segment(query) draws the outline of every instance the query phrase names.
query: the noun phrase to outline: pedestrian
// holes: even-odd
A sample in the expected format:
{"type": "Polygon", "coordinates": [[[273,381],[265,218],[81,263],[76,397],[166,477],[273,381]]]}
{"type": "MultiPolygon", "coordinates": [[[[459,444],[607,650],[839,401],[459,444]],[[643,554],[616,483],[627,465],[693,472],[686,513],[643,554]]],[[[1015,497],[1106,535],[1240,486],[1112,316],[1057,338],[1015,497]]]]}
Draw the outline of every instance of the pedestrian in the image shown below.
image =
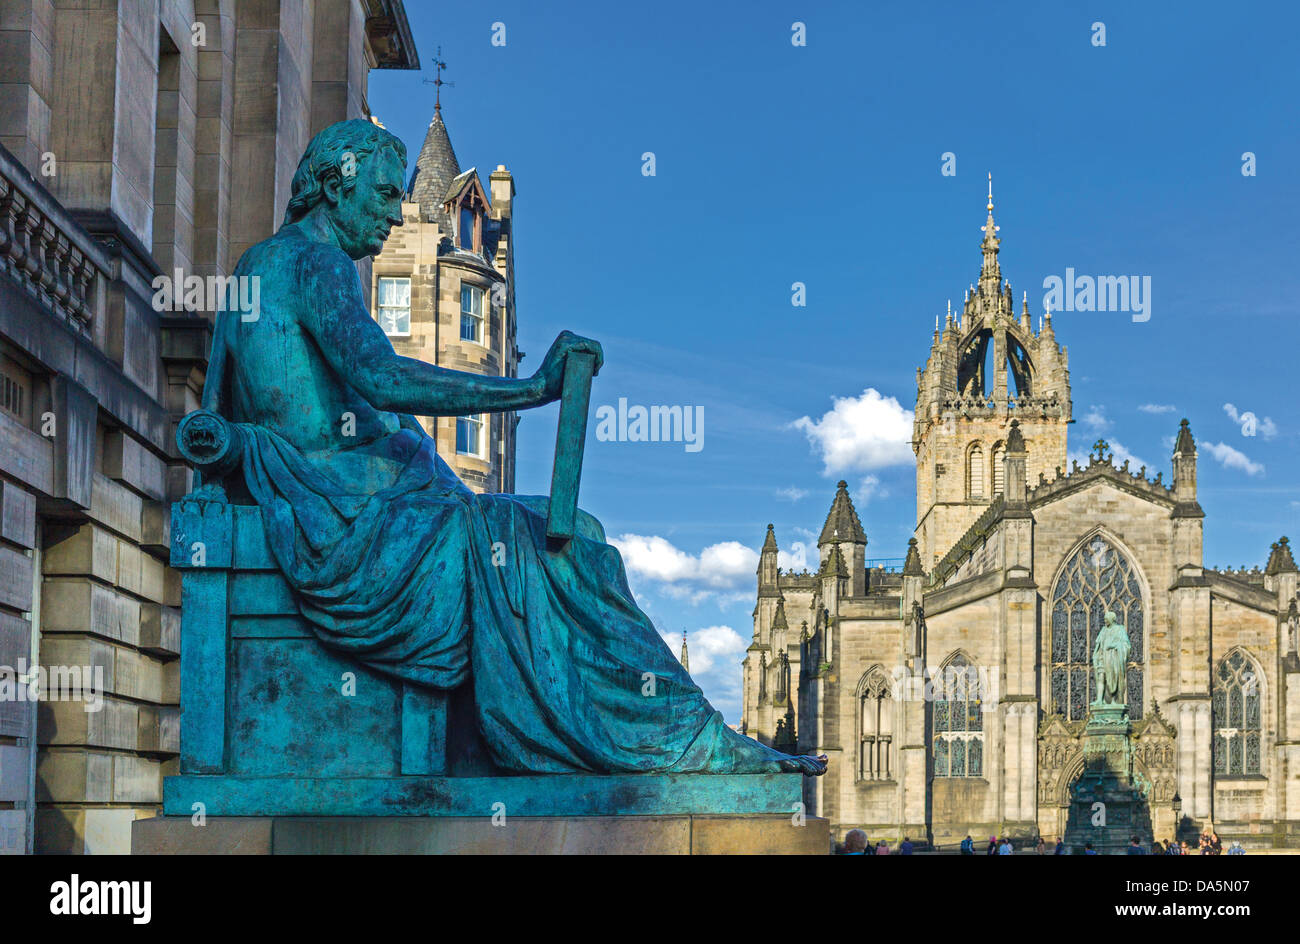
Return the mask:
{"type": "Polygon", "coordinates": [[[1182,853],[1177,842],[1172,838],[1166,842],[1165,855],[1178,855],[1182,853]]]}
{"type": "Polygon", "coordinates": [[[1209,835],[1210,839],[1211,853],[1213,855],[1220,855],[1222,852],[1222,844],[1216,832],[1211,831],[1209,835]]]}
{"type": "Polygon", "coordinates": [[[974,855],[974,846],[972,837],[968,834],[962,841],[960,847],[960,851],[962,855],[974,855]]]}
{"type": "Polygon", "coordinates": [[[1141,844],[1138,836],[1134,835],[1131,838],[1130,844],[1126,851],[1126,855],[1145,855],[1146,851],[1141,844]]]}
{"type": "Polygon", "coordinates": [[[998,842],[996,836],[990,836],[988,846],[986,852],[987,855],[993,855],[997,854],[998,848],[998,842]]]}
{"type": "Polygon", "coordinates": [[[890,854],[890,851],[887,842],[882,838],[878,843],[876,847],[875,854],[878,856],[886,856],[890,854]]]}
{"type": "Polygon", "coordinates": [[[1063,842],[1063,838],[1058,835],[1054,851],[1054,855],[1064,855],[1066,851],[1066,848],[1063,842]]]}
{"type": "Polygon", "coordinates": [[[1156,855],[1161,855],[1165,854],[1165,849],[1160,840],[1154,838],[1152,847],[1151,854],[1156,855]]]}
{"type": "Polygon", "coordinates": [[[1091,842],[1087,842],[1085,844],[1085,848],[1084,855],[1098,855],[1091,842]]]}
{"type": "Polygon", "coordinates": [[[1013,847],[1009,838],[1005,837],[1001,841],[998,850],[998,855],[1009,855],[1013,854],[1013,847]]]}
{"type": "Polygon", "coordinates": [[[1046,846],[1043,837],[1039,836],[1036,843],[1035,852],[1038,855],[1046,855],[1046,846]]]}
{"type": "Polygon", "coordinates": [[[910,840],[910,837],[906,836],[900,845],[897,854],[904,855],[913,855],[913,845],[910,840]]]}
{"type": "Polygon", "coordinates": [[[865,851],[868,847],[868,838],[863,830],[855,828],[849,831],[846,835],[844,842],[842,855],[864,855],[865,851]]]}
{"type": "Polygon", "coordinates": [[[1229,855],[1242,855],[1246,854],[1246,851],[1239,841],[1233,841],[1233,844],[1226,854],[1229,855]]]}

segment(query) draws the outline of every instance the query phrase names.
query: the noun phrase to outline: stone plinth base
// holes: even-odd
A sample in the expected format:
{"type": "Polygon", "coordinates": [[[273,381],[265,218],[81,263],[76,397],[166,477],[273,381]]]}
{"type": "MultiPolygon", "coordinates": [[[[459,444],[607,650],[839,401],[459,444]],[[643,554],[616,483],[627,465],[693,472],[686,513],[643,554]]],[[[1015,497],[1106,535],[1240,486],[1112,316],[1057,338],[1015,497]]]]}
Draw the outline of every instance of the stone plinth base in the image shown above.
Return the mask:
{"type": "Polygon", "coordinates": [[[491,817],[209,817],[204,826],[195,826],[188,816],[166,816],[135,821],[132,832],[132,854],[614,854],[792,854],[825,855],[830,851],[829,823],[825,818],[807,817],[801,826],[794,826],[792,814],[745,814],[737,815],[691,815],[507,817],[502,825],[494,825],[491,817]]]}

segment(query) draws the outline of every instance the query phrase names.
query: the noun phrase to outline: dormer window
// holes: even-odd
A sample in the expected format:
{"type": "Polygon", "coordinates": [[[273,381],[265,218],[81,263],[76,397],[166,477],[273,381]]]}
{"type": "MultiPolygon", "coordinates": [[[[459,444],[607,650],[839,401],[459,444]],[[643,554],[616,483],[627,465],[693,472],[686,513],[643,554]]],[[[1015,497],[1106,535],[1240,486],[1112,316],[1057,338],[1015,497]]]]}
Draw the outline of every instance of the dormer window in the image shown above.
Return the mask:
{"type": "Polygon", "coordinates": [[[475,170],[471,168],[457,176],[452,182],[444,198],[443,209],[450,217],[450,222],[455,231],[454,242],[457,249],[474,253],[482,253],[486,216],[490,211],[490,204],[475,170]]]}

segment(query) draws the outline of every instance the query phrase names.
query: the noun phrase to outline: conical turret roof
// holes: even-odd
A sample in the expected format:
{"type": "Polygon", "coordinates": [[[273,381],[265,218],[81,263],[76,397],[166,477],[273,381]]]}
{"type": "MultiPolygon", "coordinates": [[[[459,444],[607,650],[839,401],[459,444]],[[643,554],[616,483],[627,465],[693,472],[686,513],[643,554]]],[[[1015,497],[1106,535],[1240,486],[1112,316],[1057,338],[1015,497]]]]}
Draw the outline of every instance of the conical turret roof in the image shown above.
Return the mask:
{"type": "Polygon", "coordinates": [[[409,182],[406,197],[408,201],[419,203],[421,220],[438,222],[444,233],[450,234],[452,230],[451,222],[442,206],[450,185],[460,174],[460,168],[441,114],[438,110],[431,121],[409,182]]]}

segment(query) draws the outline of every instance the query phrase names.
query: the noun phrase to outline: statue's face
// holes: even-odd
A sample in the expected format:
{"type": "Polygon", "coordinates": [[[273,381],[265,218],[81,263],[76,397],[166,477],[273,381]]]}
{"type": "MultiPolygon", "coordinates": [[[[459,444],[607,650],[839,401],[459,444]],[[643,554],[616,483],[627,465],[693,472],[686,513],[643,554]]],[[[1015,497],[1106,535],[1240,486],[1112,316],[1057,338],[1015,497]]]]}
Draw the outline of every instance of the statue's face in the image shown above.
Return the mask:
{"type": "Polygon", "coordinates": [[[331,205],[329,215],[341,248],[353,259],[359,259],[379,253],[392,228],[402,225],[401,200],[405,167],[391,148],[384,148],[357,162],[355,186],[346,190],[336,183],[327,184],[327,197],[331,205]]]}

